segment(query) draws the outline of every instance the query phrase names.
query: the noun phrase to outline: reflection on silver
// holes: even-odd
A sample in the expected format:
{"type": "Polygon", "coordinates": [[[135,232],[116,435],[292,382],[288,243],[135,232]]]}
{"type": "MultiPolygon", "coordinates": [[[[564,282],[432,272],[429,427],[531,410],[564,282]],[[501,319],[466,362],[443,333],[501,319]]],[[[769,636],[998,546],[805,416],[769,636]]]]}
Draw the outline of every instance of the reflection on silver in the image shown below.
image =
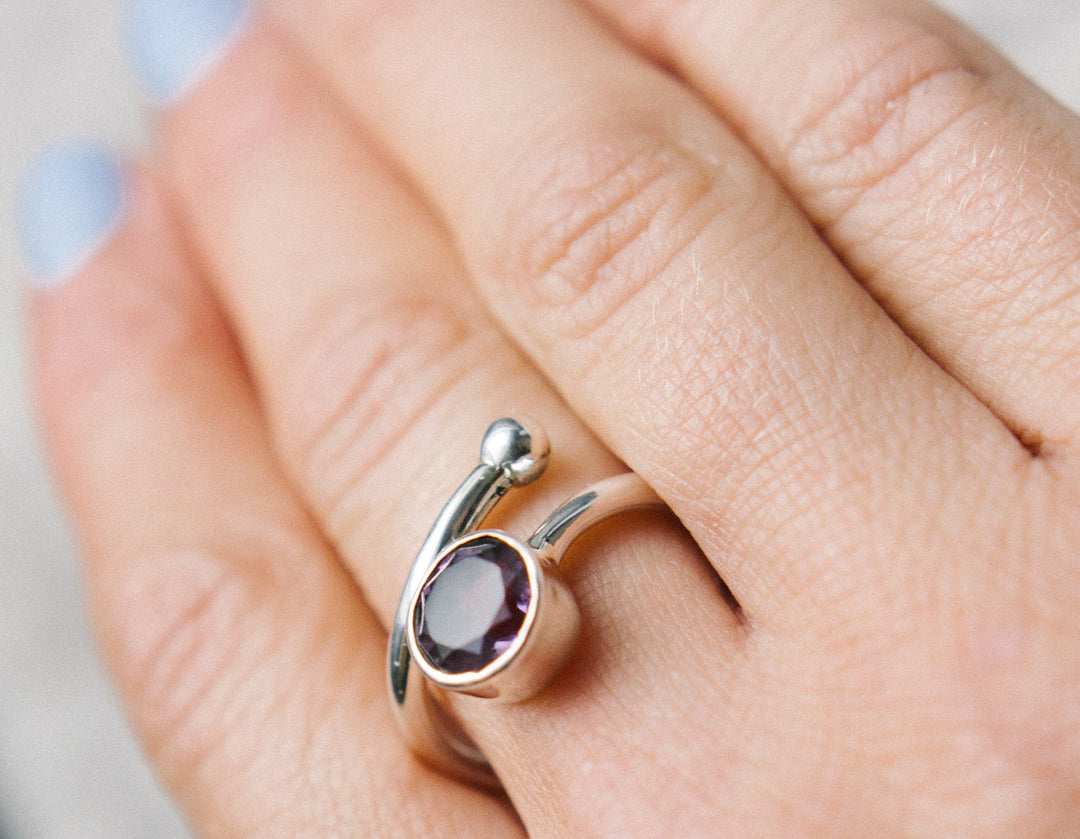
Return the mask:
{"type": "Polygon", "coordinates": [[[418,552],[402,592],[391,633],[388,654],[389,685],[394,714],[406,743],[418,756],[439,769],[471,782],[497,787],[498,781],[482,753],[453,721],[435,695],[442,689],[517,702],[534,695],[556,676],[572,652],[580,619],[572,594],[555,572],[569,545],[588,528],[609,516],[635,508],[662,506],[663,502],[638,476],[628,473],[599,481],[556,509],[525,543],[499,531],[481,531],[515,549],[526,565],[533,594],[529,613],[517,642],[495,661],[476,672],[449,674],[441,672],[420,654],[413,628],[413,611],[429,573],[461,542],[469,540],[493,507],[510,489],[538,479],[546,468],[550,443],[538,424],[503,418],[490,425],[481,444],[481,461],[446,504],[418,552]]]}

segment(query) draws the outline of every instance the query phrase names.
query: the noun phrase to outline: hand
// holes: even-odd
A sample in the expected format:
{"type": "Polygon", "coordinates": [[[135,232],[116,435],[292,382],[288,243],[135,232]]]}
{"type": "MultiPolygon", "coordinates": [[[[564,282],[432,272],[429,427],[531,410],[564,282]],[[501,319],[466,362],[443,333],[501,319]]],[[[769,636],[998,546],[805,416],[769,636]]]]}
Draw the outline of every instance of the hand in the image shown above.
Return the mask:
{"type": "Polygon", "coordinates": [[[1080,125],[968,32],[916,0],[495,2],[269,1],[255,14],[235,2],[142,0],[132,16],[137,70],[161,108],[159,152],[141,168],[69,148],[30,177],[23,222],[40,291],[34,300],[41,405],[59,476],[81,535],[101,638],[146,747],[199,833],[208,836],[1074,836],[1080,824],[1080,469],[1080,267],[1080,125]],[[497,769],[507,798],[454,782],[410,758],[392,726],[384,685],[385,632],[414,552],[492,418],[520,412],[541,418],[555,446],[548,477],[505,507],[503,524],[521,533],[581,485],[630,465],[662,495],[675,515],[630,515],[578,545],[567,578],[582,608],[584,633],[569,669],[536,700],[510,706],[459,697],[452,709],[497,769]]]}

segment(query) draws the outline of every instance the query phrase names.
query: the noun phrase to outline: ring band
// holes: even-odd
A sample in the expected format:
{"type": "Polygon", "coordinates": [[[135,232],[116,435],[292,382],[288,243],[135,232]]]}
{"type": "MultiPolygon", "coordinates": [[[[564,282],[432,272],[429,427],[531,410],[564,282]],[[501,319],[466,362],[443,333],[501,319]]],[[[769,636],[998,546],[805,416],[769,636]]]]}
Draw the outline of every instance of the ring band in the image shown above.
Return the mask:
{"type": "Polygon", "coordinates": [[[482,440],[480,462],[446,504],[418,552],[402,592],[389,641],[388,664],[391,702],[400,731],[411,750],[428,764],[470,782],[498,787],[498,781],[482,752],[452,719],[437,696],[447,690],[508,702],[522,701],[538,693],[559,673],[572,651],[580,621],[574,596],[555,572],[568,546],[589,527],[617,513],[644,507],[663,506],[663,502],[636,474],[628,473],[603,480],[579,493],[554,511],[525,543],[498,530],[476,530],[493,507],[512,488],[533,482],[545,471],[549,453],[548,439],[539,425],[503,418],[490,425],[482,440]]]}

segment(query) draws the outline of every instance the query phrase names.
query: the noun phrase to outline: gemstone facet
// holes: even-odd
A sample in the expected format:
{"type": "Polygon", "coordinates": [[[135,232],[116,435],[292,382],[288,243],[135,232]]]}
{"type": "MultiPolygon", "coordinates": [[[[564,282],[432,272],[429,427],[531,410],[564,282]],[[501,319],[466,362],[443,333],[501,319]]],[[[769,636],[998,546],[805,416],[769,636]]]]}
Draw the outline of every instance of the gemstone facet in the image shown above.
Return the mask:
{"type": "Polygon", "coordinates": [[[445,556],[426,579],[414,610],[413,629],[420,650],[431,665],[444,673],[453,674],[476,672],[489,665],[514,644],[525,620],[532,597],[528,572],[523,557],[514,546],[491,535],[480,534],[464,542],[445,556]]]}

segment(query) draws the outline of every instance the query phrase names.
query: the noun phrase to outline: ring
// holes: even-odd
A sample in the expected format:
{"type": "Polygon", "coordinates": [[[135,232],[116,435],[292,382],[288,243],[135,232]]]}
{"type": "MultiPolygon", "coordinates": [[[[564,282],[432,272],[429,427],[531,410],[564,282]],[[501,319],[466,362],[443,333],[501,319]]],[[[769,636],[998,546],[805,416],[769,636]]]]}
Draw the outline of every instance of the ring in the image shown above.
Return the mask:
{"type": "Polygon", "coordinates": [[[588,528],[611,515],[634,509],[664,504],[640,477],[630,472],[598,482],[564,503],[524,543],[503,531],[477,529],[496,503],[512,488],[529,484],[544,473],[550,451],[547,437],[540,426],[503,417],[492,424],[483,437],[479,463],[446,504],[418,552],[403,589],[390,635],[388,661],[391,702],[400,731],[411,750],[428,764],[470,782],[498,787],[498,781],[483,753],[452,719],[439,698],[444,690],[508,702],[522,701],[535,695],[555,678],[569,659],[581,621],[573,594],[556,572],[569,545],[588,528]]]}

